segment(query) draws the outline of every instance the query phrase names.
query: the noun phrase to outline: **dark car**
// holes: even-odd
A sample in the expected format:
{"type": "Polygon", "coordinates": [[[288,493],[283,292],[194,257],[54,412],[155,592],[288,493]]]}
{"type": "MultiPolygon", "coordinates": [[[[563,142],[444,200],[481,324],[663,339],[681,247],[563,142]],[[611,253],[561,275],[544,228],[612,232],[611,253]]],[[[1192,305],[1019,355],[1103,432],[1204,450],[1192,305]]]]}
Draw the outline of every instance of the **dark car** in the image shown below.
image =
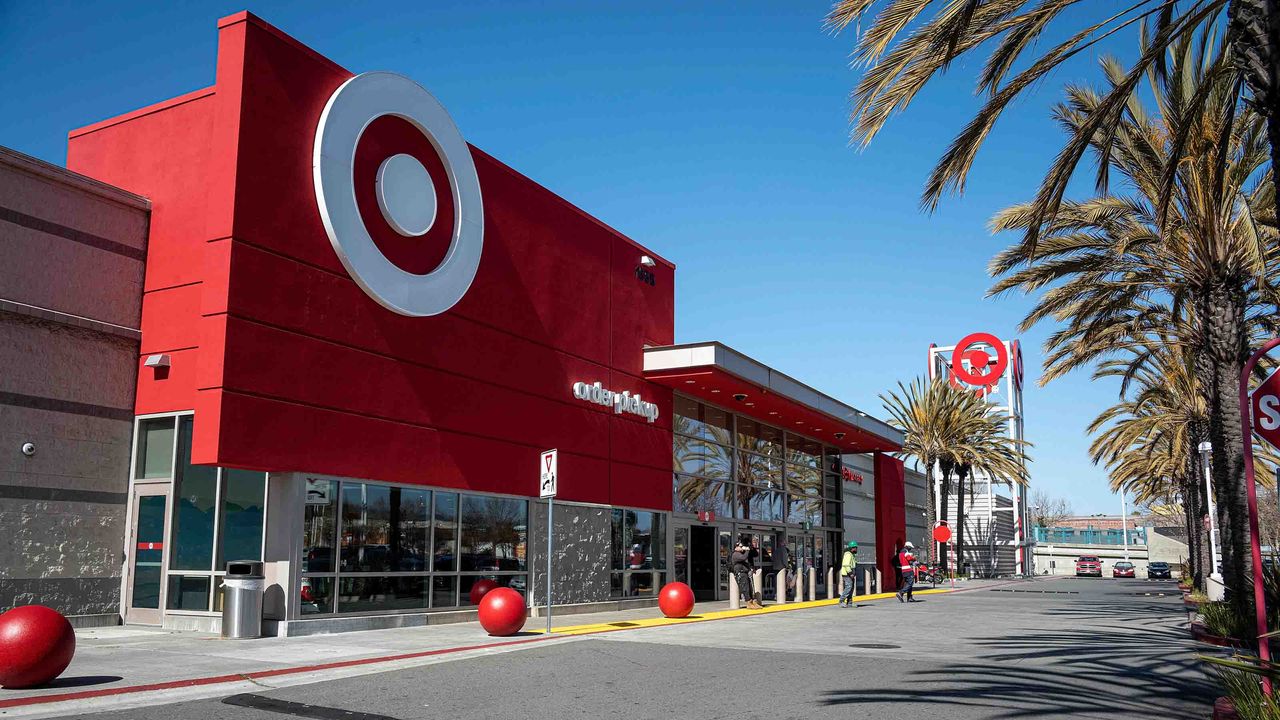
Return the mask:
{"type": "Polygon", "coordinates": [[[1134,563],[1124,561],[1120,561],[1113,564],[1113,578],[1119,578],[1123,577],[1128,578],[1133,578],[1136,576],[1134,563]]]}
{"type": "Polygon", "coordinates": [[[1076,576],[1091,576],[1102,577],[1102,567],[1099,558],[1096,556],[1083,555],[1078,557],[1076,564],[1076,576]]]}
{"type": "Polygon", "coordinates": [[[1157,561],[1148,563],[1148,578],[1153,579],[1171,579],[1171,569],[1167,562],[1157,561]]]}

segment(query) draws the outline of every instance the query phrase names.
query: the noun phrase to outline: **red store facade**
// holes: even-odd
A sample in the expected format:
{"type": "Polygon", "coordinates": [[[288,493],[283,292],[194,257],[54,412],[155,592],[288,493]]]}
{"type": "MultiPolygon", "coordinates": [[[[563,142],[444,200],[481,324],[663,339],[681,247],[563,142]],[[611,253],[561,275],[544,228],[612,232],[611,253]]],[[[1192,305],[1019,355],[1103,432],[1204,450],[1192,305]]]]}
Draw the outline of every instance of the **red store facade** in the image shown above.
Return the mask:
{"type": "Polygon", "coordinates": [[[888,552],[903,523],[897,430],[718,343],[674,344],[674,265],[464,141],[441,106],[414,82],[389,72],[355,75],[249,13],[220,20],[215,85],[75,131],[69,137],[67,168],[150,200],[120,603],[125,622],[211,630],[219,623],[221,569],[231,560],[262,559],[268,579],[267,615],[275,633],[292,634],[417,624],[467,616],[469,587],[482,577],[516,588],[537,604],[542,596],[546,506],[536,498],[540,451],[559,449],[554,603],[586,608],[649,602],[664,581],[689,581],[703,600],[727,597],[727,545],[734,536],[753,535],[770,563],[817,568],[822,579],[842,541],[842,457],[874,454],[878,546],[888,552]]]}

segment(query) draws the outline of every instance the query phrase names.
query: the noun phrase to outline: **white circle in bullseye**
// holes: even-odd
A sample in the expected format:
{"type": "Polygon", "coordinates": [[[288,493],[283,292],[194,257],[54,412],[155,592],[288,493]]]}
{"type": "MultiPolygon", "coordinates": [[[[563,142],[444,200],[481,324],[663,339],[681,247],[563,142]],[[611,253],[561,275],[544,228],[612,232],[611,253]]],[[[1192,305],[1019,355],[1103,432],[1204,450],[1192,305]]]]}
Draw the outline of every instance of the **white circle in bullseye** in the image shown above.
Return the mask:
{"type": "Polygon", "coordinates": [[[376,195],[383,217],[401,235],[413,237],[424,235],[433,226],[437,212],[437,197],[433,183],[427,169],[414,157],[408,154],[401,153],[392,156],[383,161],[378,170],[376,180],[376,195]]]}

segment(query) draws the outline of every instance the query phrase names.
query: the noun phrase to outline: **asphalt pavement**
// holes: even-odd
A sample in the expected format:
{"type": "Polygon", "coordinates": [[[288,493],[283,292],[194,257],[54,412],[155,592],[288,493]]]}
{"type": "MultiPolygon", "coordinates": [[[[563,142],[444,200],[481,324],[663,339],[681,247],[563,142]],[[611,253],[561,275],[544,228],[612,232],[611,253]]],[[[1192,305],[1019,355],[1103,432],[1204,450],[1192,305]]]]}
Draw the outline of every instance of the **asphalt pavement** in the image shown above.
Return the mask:
{"type": "Polygon", "coordinates": [[[354,720],[576,718],[804,718],[821,717],[986,719],[991,718],[1208,718],[1215,689],[1195,659],[1178,590],[1172,582],[1065,578],[1024,582],[927,597],[912,605],[883,600],[850,609],[827,607],[694,624],[635,629],[521,646],[499,653],[445,659],[430,665],[279,688],[264,680],[260,688],[227,697],[92,714],[102,720],[171,719],[284,720],[291,717],[354,720]]]}

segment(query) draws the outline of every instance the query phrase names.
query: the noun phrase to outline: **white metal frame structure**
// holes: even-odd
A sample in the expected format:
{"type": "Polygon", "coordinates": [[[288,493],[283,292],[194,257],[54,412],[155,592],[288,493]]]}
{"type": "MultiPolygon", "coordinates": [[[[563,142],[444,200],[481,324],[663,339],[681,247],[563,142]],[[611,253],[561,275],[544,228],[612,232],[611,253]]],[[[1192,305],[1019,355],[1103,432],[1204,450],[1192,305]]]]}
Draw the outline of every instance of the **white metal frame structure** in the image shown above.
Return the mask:
{"type": "MultiPolygon", "coordinates": [[[[1032,549],[1034,544],[1024,524],[1028,516],[1027,493],[1028,487],[1006,482],[993,483],[983,474],[977,473],[972,480],[986,487],[987,528],[995,528],[995,512],[1013,512],[1013,537],[1006,539],[992,538],[993,546],[1012,547],[1014,552],[1015,575],[1021,576],[1034,574],[1032,549]],[[998,507],[995,489],[996,484],[1007,487],[1012,500],[1011,507],[998,507]]],[[[957,379],[959,385],[983,394],[992,410],[1004,412],[1009,418],[1008,429],[1010,437],[1018,441],[1024,440],[1023,387],[1021,347],[1018,339],[999,341],[1006,353],[1007,364],[1000,376],[984,389],[971,386],[957,379]]],[[[931,344],[928,355],[929,379],[952,377],[952,362],[957,345],[941,347],[931,344]]],[[[969,346],[974,349],[995,351],[991,344],[978,339],[969,346]]],[[[941,483],[935,478],[935,493],[941,483]]]]}

